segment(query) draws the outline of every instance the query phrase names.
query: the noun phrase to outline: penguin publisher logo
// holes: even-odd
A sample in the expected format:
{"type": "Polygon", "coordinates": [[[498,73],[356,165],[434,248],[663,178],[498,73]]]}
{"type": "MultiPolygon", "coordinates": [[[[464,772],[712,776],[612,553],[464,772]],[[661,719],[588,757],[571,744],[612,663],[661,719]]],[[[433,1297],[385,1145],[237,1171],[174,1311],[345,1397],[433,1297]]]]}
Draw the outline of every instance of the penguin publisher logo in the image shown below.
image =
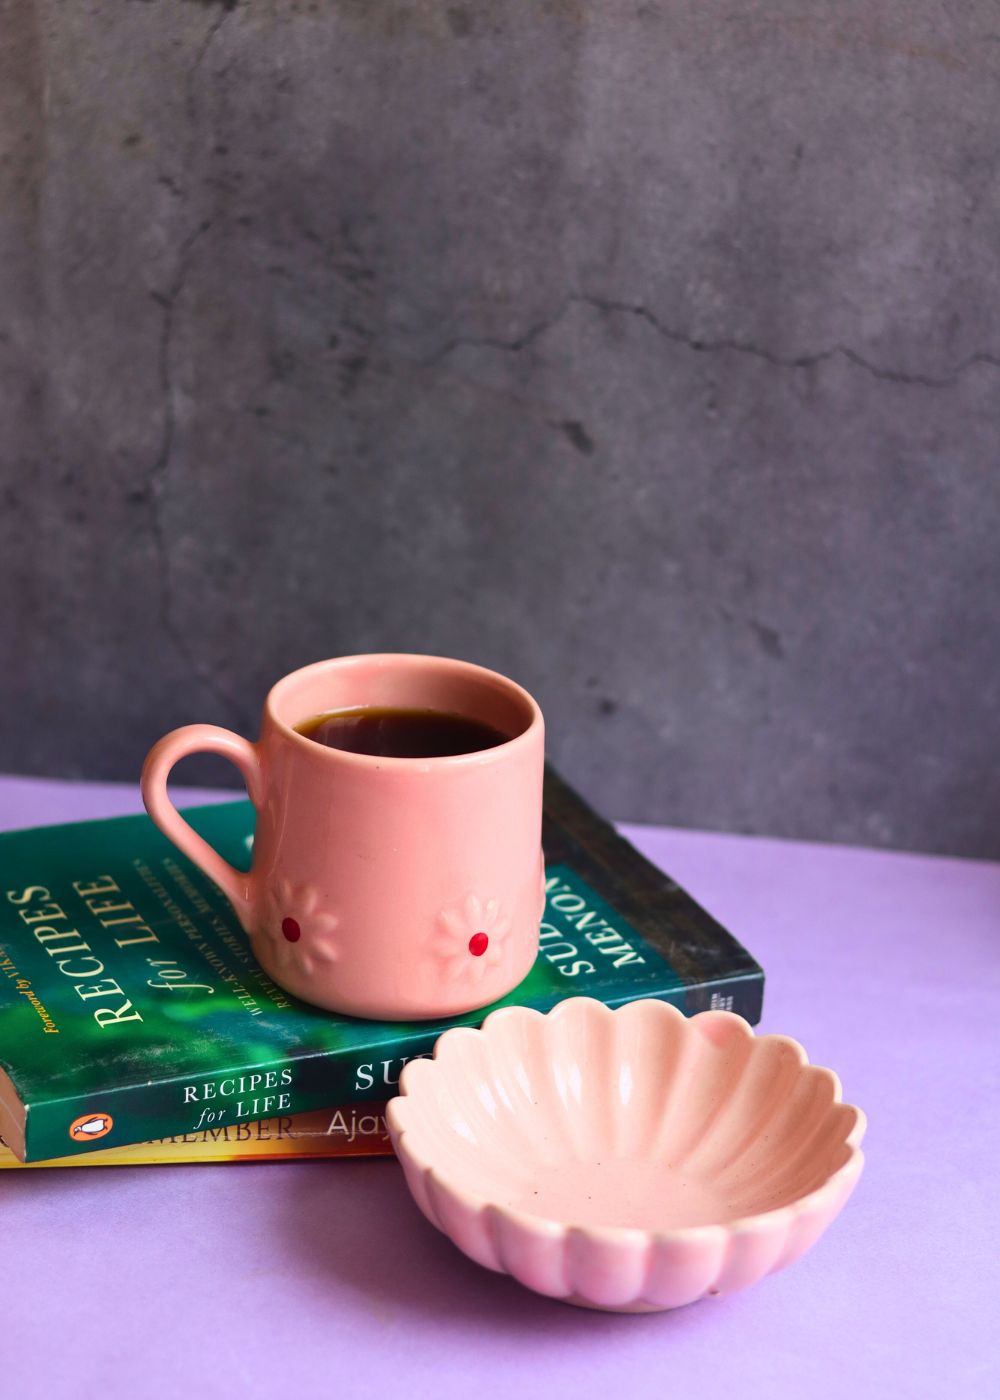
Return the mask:
{"type": "Polygon", "coordinates": [[[104,1113],[93,1113],[79,1117],[72,1122],[68,1130],[69,1136],[75,1141],[84,1141],[95,1140],[103,1137],[113,1128],[113,1120],[110,1114],[104,1113]]]}

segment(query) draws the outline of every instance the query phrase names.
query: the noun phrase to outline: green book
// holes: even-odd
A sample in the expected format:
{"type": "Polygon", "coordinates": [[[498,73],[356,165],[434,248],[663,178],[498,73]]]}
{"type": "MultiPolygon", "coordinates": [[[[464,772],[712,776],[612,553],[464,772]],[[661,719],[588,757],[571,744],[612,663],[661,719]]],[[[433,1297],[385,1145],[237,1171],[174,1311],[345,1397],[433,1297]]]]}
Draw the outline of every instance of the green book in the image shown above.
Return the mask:
{"type": "MultiPolygon", "coordinates": [[[[141,815],[0,834],[0,1136],[22,1160],[34,1161],[392,1095],[405,1061],[430,1052],[438,1035],[451,1024],[478,1024],[492,1007],[444,1022],[380,1023],[338,1016],[297,1001],[261,970],[224,896],[141,815]]],[[[744,949],[688,895],[644,858],[550,771],[546,775],[544,832],[548,895],[537,962],[522,984],[500,1003],[547,1009],[569,995],[589,995],[613,1007],[644,996],[668,1000],[689,1014],[710,1007],[732,1009],[756,1024],[761,1012],[764,973],[744,949]]],[[[231,863],[247,867],[252,843],[254,808],[245,800],[186,811],[189,822],[231,863]]]]}

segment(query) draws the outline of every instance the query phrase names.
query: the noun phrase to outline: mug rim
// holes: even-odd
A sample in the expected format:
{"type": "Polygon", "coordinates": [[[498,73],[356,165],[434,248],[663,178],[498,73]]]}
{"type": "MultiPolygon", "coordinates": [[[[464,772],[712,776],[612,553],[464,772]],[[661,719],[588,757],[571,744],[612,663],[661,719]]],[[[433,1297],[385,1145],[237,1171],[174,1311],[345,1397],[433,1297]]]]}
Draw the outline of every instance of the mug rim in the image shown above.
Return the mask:
{"type": "Polygon", "coordinates": [[[527,746],[544,727],[544,718],[540,707],[532,695],[518,683],[502,673],[472,662],[436,654],[381,652],[377,653],[358,653],[315,661],[288,673],[274,683],[266,694],[263,707],[265,716],[285,738],[306,747],[312,755],[322,754],[331,761],[356,763],[360,765],[414,772],[430,767],[476,765],[498,761],[516,748],[527,746]],[[460,672],[468,676],[493,682],[524,703],[530,715],[529,722],[521,732],[491,747],[458,754],[427,757],[405,757],[359,753],[320,744],[297,730],[279,715],[277,706],[284,698],[283,692],[306,676],[361,662],[419,663],[437,671],[460,672]]]}

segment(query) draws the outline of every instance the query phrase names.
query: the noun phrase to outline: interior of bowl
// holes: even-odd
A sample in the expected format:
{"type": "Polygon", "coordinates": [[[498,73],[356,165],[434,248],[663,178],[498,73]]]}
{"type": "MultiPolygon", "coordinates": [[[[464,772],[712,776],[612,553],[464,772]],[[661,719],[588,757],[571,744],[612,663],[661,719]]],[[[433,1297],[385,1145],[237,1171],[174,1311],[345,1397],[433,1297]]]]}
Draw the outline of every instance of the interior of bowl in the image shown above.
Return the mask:
{"type": "Polygon", "coordinates": [[[807,1063],[799,1045],[781,1036],[756,1037],[738,1016],[711,1012],[688,1020],[666,1004],[645,1000],[612,1012],[598,1003],[575,999],[545,1016],[515,1008],[494,1014],[483,1031],[451,1031],[440,1041],[434,1061],[408,1066],[403,1121],[412,1149],[447,1184],[486,1201],[566,1224],[663,1230],[729,1222],[791,1204],[816,1189],[849,1159],[858,1110],[840,1103],[837,1076],[807,1063]]]}

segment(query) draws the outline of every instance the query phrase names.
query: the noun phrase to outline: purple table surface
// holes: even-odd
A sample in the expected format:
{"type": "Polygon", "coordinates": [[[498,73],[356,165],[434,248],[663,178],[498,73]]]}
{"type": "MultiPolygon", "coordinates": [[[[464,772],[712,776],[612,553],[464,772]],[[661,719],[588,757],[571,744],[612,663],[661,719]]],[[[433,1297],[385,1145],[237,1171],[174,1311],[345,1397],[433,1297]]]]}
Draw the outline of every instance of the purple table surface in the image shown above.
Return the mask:
{"type": "MultiPolygon", "coordinates": [[[[769,973],[763,1028],[801,1038],[814,1061],[837,1069],[847,1098],[869,1114],[866,1173],[840,1219],[803,1261],[741,1294],[671,1313],[639,1317],[594,1314],[542,1299],[466,1260],[415,1211],[394,1160],[6,1172],[0,1178],[0,1311],[4,1334],[3,1395],[14,1397],[128,1397],[320,1395],[497,1396],[649,1397],[742,1394],[796,1397],[995,1397],[1000,1395],[998,1041],[1000,998],[1000,865],[655,828],[628,827],[635,844],[683,883],[747,944],[769,973]]],[[[0,778],[0,828],[87,818],[136,810],[134,788],[0,778]]],[[[192,802],[221,795],[189,792],[192,802]]]]}

